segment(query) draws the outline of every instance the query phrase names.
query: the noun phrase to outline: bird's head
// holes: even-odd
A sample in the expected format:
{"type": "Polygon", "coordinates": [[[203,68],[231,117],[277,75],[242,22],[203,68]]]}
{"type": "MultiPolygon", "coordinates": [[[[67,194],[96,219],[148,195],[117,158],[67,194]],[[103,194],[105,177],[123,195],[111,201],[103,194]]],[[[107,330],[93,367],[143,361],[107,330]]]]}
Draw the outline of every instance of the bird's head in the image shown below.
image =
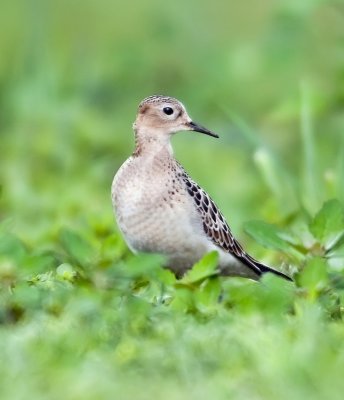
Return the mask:
{"type": "Polygon", "coordinates": [[[218,138],[218,135],[212,132],[206,128],[193,121],[189,116],[183,104],[175,98],[159,95],[155,95],[146,98],[139,104],[137,116],[134,125],[134,130],[142,136],[146,136],[160,138],[168,138],[173,134],[180,131],[193,131],[203,133],[218,138]]]}

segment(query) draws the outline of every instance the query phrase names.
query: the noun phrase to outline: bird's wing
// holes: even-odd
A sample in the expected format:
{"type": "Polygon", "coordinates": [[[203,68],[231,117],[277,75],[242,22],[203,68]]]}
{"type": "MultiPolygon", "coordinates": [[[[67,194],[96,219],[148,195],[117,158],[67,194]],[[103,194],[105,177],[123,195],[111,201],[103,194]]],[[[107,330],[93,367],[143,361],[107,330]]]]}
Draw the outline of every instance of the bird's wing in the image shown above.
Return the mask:
{"type": "Polygon", "coordinates": [[[231,230],[219,209],[207,193],[196,183],[190,178],[183,168],[182,178],[186,186],[187,191],[193,199],[197,210],[202,218],[204,232],[215,245],[232,255],[253,271],[259,276],[266,272],[272,272],[289,280],[291,279],[280,272],[273,269],[259,262],[245,252],[240,243],[236,240],[231,231],[231,230]]]}

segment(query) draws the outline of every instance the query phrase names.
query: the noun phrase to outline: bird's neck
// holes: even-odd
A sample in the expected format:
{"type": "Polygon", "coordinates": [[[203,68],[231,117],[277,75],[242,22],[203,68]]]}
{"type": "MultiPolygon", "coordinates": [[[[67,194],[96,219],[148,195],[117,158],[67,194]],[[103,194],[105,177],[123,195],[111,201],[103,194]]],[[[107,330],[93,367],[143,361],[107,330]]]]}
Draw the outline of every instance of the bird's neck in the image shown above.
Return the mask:
{"type": "Polygon", "coordinates": [[[153,156],[157,154],[166,153],[172,157],[173,153],[172,147],[170,141],[170,135],[163,134],[159,132],[154,132],[152,133],[144,129],[137,130],[134,126],[135,138],[135,149],[133,155],[136,156],[153,156]]]}

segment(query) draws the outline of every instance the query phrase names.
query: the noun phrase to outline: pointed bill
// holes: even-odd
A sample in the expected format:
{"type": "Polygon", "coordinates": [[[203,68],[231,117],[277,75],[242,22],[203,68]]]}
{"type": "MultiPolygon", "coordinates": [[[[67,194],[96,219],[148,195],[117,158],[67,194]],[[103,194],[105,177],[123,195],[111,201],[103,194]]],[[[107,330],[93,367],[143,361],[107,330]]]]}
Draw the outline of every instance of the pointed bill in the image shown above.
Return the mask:
{"type": "Polygon", "coordinates": [[[199,124],[192,121],[191,121],[187,124],[187,128],[188,126],[189,130],[198,132],[217,138],[219,138],[219,136],[215,133],[211,131],[199,124]]]}

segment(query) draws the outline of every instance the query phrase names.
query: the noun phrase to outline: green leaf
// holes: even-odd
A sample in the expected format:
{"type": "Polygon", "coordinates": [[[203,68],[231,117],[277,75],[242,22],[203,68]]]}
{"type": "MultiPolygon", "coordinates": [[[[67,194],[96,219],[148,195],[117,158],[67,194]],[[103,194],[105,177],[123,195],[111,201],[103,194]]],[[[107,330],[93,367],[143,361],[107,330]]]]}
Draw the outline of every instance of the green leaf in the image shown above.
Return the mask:
{"type": "Polygon", "coordinates": [[[131,257],[126,260],[126,265],[125,267],[126,271],[126,275],[132,278],[143,277],[141,276],[150,277],[156,277],[156,273],[161,269],[164,263],[165,259],[162,255],[154,254],[147,254],[142,253],[135,255],[131,255],[131,257]]]}
{"type": "Polygon", "coordinates": [[[5,233],[0,233],[0,255],[6,255],[10,256],[18,262],[20,262],[27,254],[27,250],[23,242],[14,235],[10,233],[7,233],[3,232],[5,233]]]}
{"type": "Polygon", "coordinates": [[[281,316],[290,308],[293,299],[295,295],[295,287],[294,283],[281,279],[277,276],[271,273],[268,273],[263,276],[261,280],[261,284],[258,288],[258,291],[256,292],[261,309],[266,313],[272,314],[277,316],[281,316]]]}
{"type": "Polygon", "coordinates": [[[337,199],[333,199],[326,202],[321,209],[316,215],[313,220],[310,224],[309,228],[314,237],[319,240],[322,245],[324,245],[325,249],[329,249],[333,247],[336,243],[344,234],[344,209],[341,203],[337,199]]]}
{"type": "Polygon", "coordinates": [[[111,262],[115,261],[119,259],[127,252],[128,252],[128,248],[125,243],[120,234],[116,233],[117,234],[108,235],[102,242],[101,253],[102,259],[103,261],[108,260],[111,262]]]}
{"type": "Polygon", "coordinates": [[[87,269],[93,257],[93,250],[90,243],[87,241],[77,233],[71,230],[66,229],[62,229],[60,233],[60,237],[59,237],[61,245],[68,255],[82,267],[87,269]]]}
{"type": "Polygon", "coordinates": [[[263,246],[267,248],[284,252],[293,256],[298,259],[302,256],[293,246],[282,238],[286,234],[283,230],[271,224],[266,223],[262,221],[250,221],[245,224],[244,228],[245,232],[263,246]]]}
{"type": "Polygon", "coordinates": [[[339,240],[336,241],[336,242],[326,254],[326,258],[329,265],[330,266],[332,271],[337,271],[335,272],[343,271],[344,269],[344,235],[342,235],[339,240]]]}
{"type": "Polygon", "coordinates": [[[199,290],[195,291],[194,294],[196,306],[199,311],[204,313],[208,313],[214,311],[219,305],[219,300],[221,292],[221,283],[219,277],[213,277],[215,278],[206,279],[202,284],[199,290]]]}
{"type": "Polygon", "coordinates": [[[162,283],[166,285],[174,285],[176,282],[176,278],[173,272],[167,269],[163,268],[159,268],[156,272],[156,278],[162,283]]]}
{"type": "Polygon", "coordinates": [[[206,278],[214,275],[218,272],[216,271],[218,263],[218,252],[214,251],[207,254],[189,270],[185,276],[180,281],[180,283],[185,284],[189,284],[204,280],[206,278]]]}
{"type": "Polygon", "coordinates": [[[70,264],[64,263],[60,265],[59,265],[56,270],[56,274],[58,278],[59,279],[70,282],[74,282],[75,279],[77,275],[77,272],[70,264]]]}
{"type": "Polygon", "coordinates": [[[307,289],[310,298],[312,299],[316,298],[318,293],[326,286],[328,282],[328,278],[327,265],[324,259],[320,258],[311,258],[307,263],[305,267],[301,273],[297,277],[297,281],[301,287],[303,287],[307,289]]]}
{"type": "Polygon", "coordinates": [[[187,312],[193,309],[194,307],[194,300],[192,295],[192,291],[185,287],[179,286],[175,292],[173,299],[171,301],[170,306],[172,310],[183,312],[187,312]]]}

